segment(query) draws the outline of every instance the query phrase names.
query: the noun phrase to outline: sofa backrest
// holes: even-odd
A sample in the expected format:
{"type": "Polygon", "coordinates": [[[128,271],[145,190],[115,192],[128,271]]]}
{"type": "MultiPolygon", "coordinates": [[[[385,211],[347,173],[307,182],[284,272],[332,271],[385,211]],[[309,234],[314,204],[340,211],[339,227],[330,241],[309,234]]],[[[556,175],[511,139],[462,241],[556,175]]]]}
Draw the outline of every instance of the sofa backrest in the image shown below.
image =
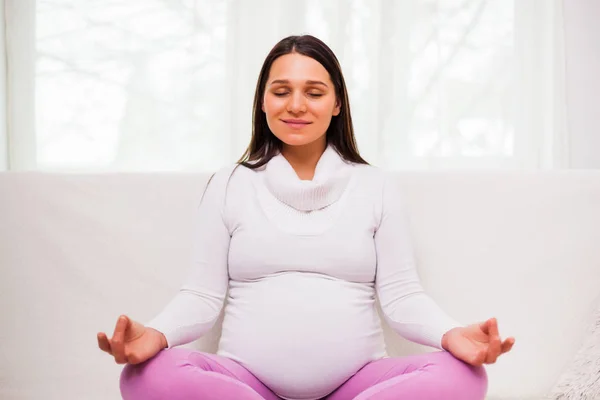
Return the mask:
{"type": "MultiPolygon", "coordinates": [[[[188,264],[192,229],[191,218],[208,176],[203,174],[113,174],[91,175],[35,173],[0,173],[0,302],[3,306],[0,330],[0,399],[118,399],[118,378],[121,368],[96,347],[96,332],[104,331],[111,335],[118,315],[124,313],[141,322],[151,319],[177,291],[188,264]]],[[[453,317],[466,324],[497,316],[502,336],[514,335],[517,340],[513,351],[488,368],[490,378],[489,397],[536,397],[548,392],[581,343],[594,302],[600,291],[600,172],[584,171],[556,172],[398,172],[397,181],[403,188],[421,278],[428,293],[453,317]]],[[[386,328],[387,345],[392,356],[431,350],[405,341],[386,328]]],[[[210,334],[189,346],[214,352],[220,331],[218,323],[210,334]]]]}

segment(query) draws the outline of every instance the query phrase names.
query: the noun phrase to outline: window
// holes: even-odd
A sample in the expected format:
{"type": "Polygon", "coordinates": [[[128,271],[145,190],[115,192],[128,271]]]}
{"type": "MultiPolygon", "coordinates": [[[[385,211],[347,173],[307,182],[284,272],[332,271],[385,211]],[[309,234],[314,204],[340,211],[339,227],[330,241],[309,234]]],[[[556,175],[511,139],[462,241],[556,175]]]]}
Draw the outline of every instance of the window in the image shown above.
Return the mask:
{"type": "MultiPolygon", "coordinates": [[[[365,158],[377,165],[398,169],[499,167],[503,168],[536,167],[557,163],[556,144],[563,135],[560,102],[553,101],[561,91],[561,54],[551,34],[560,23],[552,2],[493,0],[344,1],[340,0],[287,2],[198,0],[194,1],[139,0],[38,0],[26,11],[35,13],[34,73],[31,103],[36,122],[30,140],[18,142],[21,154],[30,154],[30,168],[56,170],[95,170],[143,171],[214,170],[239,158],[250,139],[252,98],[259,70],[268,51],[280,39],[290,34],[311,33],[327,42],[341,61],[349,91],[357,141],[365,158]]],[[[25,52],[24,47],[13,47],[13,53],[25,52]]],[[[16,0],[6,0],[21,8],[16,0]]]]}

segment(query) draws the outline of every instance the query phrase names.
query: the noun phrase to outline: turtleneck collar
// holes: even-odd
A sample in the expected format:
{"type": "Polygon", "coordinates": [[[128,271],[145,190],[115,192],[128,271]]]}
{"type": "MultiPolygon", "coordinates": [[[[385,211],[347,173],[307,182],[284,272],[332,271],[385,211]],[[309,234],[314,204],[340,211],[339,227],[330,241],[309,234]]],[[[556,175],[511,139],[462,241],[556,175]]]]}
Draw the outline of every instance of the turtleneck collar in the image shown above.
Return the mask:
{"type": "Polygon", "coordinates": [[[265,182],[271,193],[280,201],[297,210],[305,212],[322,209],[336,202],[342,195],[348,183],[350,176],[351,165],[345,162],[330,144],[326,149],[317,163],[313,180],[301,180],[285,157],[280,153],[274,157],[266,164],[265,173],[265,182]]]}

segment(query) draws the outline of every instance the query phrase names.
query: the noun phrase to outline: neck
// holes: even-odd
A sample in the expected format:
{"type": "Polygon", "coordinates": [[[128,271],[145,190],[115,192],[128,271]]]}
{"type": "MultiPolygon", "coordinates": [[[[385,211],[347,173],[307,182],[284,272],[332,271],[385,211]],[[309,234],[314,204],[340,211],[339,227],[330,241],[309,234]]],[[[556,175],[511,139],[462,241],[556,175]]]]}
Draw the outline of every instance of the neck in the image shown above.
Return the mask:
{"type": "Polygon", "coordinates": [[[281,152],[301,180],[312,180],[314,177],[316,167],[319,160],[327,146],[325,138],[324,136],[322,140],[318,140],[312,143],[300,146],[296,146],[284,145],[281,152]]]}

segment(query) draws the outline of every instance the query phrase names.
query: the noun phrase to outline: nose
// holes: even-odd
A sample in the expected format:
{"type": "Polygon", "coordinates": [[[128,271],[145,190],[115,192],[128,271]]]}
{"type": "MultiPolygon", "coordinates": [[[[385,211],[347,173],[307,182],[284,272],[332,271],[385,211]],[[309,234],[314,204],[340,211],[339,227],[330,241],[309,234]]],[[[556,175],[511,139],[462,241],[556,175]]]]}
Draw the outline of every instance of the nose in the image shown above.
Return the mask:
{"type": "Polygon", "coordinates": [[[296,114],[306,112],[306,100],[302,93],[296,92],[290,96],[287,106],[287,111],[291,113],[296,114]]]}

